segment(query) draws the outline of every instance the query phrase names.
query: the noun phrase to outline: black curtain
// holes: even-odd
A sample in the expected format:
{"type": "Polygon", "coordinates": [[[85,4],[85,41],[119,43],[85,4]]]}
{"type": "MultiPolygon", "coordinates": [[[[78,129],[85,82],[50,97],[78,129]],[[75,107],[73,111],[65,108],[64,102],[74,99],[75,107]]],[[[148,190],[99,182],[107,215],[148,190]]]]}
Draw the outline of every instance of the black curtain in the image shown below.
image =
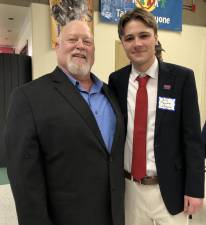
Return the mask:
{"type": "Polygon", "coordinates": [[[4,53],[0,54],[0,167],[2,167],[6,166],[5,148],[4,143],[4,130],[5,120],[8,108],[10,95],[14,88],[15,88],[22,85],[23,84],[32,80],[31,58],[30,56],[23,55],[7,54],[4,53]]]}

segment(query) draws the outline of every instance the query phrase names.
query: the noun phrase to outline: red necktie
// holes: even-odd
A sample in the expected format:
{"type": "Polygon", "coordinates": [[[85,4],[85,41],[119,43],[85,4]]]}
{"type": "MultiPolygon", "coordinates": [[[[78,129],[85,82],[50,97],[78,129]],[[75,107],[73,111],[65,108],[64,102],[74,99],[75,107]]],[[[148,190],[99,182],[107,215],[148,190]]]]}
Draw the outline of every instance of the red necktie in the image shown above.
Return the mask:
{"type": "Polygon", "coordinates": [[[137,91],[136,97],[135,116],[134,122],[133,141],[133,149],[132,166],[131,173],[134,178],[138,180],[140,180],[144,177],[146,176],[146,144],[147,124],[148,105],[148,101],[146,85],[149,78],[149,76],[144,76],[146,77],[137,77],[137,79],[139,83],[139,87],[137,91]]]}

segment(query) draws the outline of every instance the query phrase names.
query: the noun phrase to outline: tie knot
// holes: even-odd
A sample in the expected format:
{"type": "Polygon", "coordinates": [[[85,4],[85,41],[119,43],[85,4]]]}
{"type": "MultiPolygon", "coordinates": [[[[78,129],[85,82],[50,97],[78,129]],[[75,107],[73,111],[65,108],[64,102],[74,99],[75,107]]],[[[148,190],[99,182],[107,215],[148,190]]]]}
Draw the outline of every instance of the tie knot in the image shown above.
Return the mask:
{"type": "Polygon", "coordinates": [[[137,78],[138,83],[139,81],[139,87],[146,87],[147,81],[149,80],[149,76],[147,75],[143,77],[139,76],[137,78]]]}

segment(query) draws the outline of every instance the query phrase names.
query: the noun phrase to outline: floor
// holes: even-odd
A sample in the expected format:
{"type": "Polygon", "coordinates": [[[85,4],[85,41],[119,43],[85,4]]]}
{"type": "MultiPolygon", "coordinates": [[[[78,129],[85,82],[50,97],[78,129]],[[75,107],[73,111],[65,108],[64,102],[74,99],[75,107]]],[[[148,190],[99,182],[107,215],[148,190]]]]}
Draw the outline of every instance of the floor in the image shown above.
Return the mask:
{"type": "MultiPolygon", "coordinates": [[[[14,201],[11,191],[7,175],[6,170],[5,168],[0,168],[0,225],[18,225],[14,201]]],[[[206,225],[206,200],[205,198],[203,207],[196,215],[195,214],[191,220],[189,220],[189,225],[206,225]]],[[[176,224],[179,225],[184,225],[182,224],[176,224]]]]}
{"type": "Polygon", "coordinates": [[[0,225],[18,225],[16,213],[13,196],[12,195],[10,187],[9,182],[6,171],[6,168],[0,168],[0,225]]]}

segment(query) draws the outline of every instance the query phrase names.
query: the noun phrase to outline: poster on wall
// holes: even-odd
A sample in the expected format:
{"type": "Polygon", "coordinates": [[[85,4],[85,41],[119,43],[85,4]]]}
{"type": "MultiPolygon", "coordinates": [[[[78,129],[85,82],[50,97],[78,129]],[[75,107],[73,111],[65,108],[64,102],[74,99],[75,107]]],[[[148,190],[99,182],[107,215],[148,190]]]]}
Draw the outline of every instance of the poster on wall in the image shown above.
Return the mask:
{"type": "Polygon", "coordinates": [[[142,8],[152,13],[155,17],[158,24],[159,29],[169,30],[176,31],[181,31],[182,29],[182,0],[101,0],[101,15],[102,21],[107,22],[109,22],[118,23],[119,19],[126,11],[134,9],[135,7],[142,8]]]}
{"type": "Polygon", "coordinates": [[[50,5],[51,19],[51,38],[52,48],[55,48],[56,43],[58,35],[59,35],[61,27],[63,26],[69,21],[76,19],[80,19],[86,21],[90,27],[93,32],[93,0],[49,0],[50,5]]]}

